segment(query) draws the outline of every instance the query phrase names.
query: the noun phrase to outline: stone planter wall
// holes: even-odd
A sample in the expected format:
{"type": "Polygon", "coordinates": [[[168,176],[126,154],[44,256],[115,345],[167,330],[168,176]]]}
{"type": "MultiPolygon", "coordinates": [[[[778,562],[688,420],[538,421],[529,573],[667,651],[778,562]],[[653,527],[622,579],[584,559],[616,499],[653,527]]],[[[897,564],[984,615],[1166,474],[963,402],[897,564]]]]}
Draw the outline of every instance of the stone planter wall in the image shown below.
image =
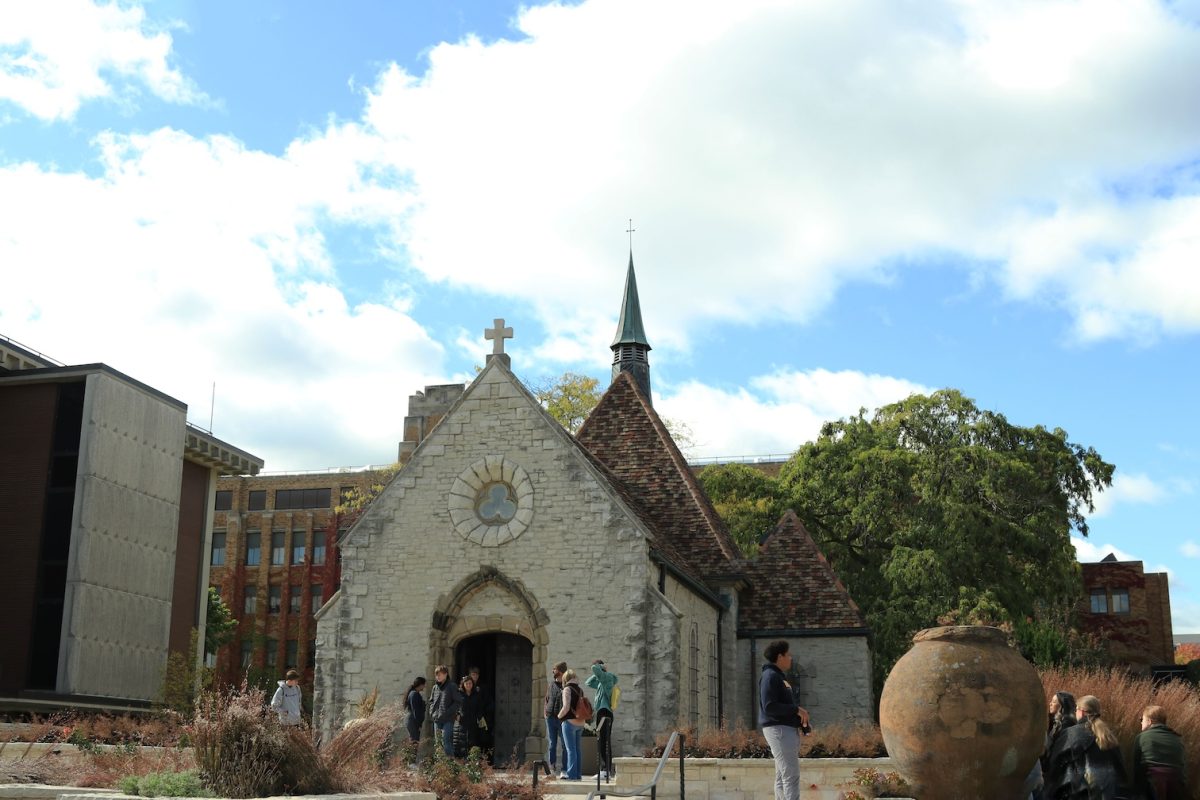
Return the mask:
{"type": "MultiPolygon", "coordinates": [[[[774,763],[772,759],[758,758],[745,759],[687,758],[685,762],[685,788],[687,800],[774,800],[774,763]]],[[[827,759],[800,759],[800,800],[837,800],[857,769],[872,767],[883,773],[895,770],[889,758],[831,758],[827,759]]],[[[651,781],[659,759],[619,757],[614,760],[617,772],[616,784],[623,789],[641,786],[651,781]]],[[[661,798],[679,798],[679,762],[676,756],[665,767],[657,789],[657,796],[661,798]]]]}

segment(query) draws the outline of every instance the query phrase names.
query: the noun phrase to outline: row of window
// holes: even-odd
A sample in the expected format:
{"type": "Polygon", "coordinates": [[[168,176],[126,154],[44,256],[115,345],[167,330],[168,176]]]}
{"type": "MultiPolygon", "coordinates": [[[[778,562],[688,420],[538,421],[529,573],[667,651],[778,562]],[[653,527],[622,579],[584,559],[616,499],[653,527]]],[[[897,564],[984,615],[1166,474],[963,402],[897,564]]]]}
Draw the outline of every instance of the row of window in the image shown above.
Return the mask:
{"type": "MultiPolygon", "coordinates": [[[[332,488],[304,488],[302,489],[276,489],[273,510],[331,509],[332,488]]],[[[247,498],[247,511],[263,511],[267,509],[267,490],[249,490],[247,498]]],[[[234,492],[230,490],[218,490],[215,494],[215,511],[232,511],[234,492]]],[[[344,498],[353,491],[354,487],[341,487],[340,496],[344,498]]]]}
{"type": "MultiPolygon", "coordinates": [[[[288,639],[285,644],[284,655],[284,668],[296,668],[298,664],[298,641],[294,639],[288,639]]],[[[265,667],[278,667],[278,657],[279,651],[278,640],[269,637],[265,641],[265,667]]],[[[247,669],[252,665],[254,650],[254,639],[244,639],[241,644],[241,655],[240,664],[242,669],[247,669]]],[[[315,640],[310,640],[308,651],[307,666],[312,667],[315,662],[315,640]]]]}
{"type": "MultiPolygon", "coordinates": [[[[262,561],[262,533],[256,530],[247,530],[245,538],[244,564],[248,566],[258,566],[262,561]]],[[[288,553],[285,539],[286,531],[272,531],[270,542],[270,565],[279,566],[287,564],[288,553]]],[[[303,564],[308,550],[307,533],[303,530],[293,530],[291,540],[290,564],[294,565],[303,564]]],[[[224,566],[227,561],[227,535],[225,531],[214,531],[213,535],[210,562],[211,566],[224,566]]],[[[322,531],[312,531],[311,557],[313,565],[324,565],[326,556],[326,533],[322,531]]]]}
{"type": "MultiPolygon", "coordinates": [[[[272,585],[268,587],[267,604],[267,614],[277,614],[281,612],[283,597],[281,585],[272,585]]],[[[250,585],[243,588],[243,612],[247,615],[252,615],[256,613],[258,608],[258,595],[257,586],[250,585]]],[[[302,585],[294,584],[289,587],[288,597],[289,609],[289,614],[300,614],[303,602],[302,585]]],[[[309,613],[314,614],[320,609],[323,603],[323,584],[311,584],[310,589],[310,598],[309,613]]]]}
{"type": "Polygon", "coordinates": [[[1122,588],[1109,589],[1103,588],[1092,588],[1090,592],[1090,609],[1092,613],[1103,614],[1109,613],[1116,614],[1130,614],[1130,601],[1128,589],[1122,588]]]}

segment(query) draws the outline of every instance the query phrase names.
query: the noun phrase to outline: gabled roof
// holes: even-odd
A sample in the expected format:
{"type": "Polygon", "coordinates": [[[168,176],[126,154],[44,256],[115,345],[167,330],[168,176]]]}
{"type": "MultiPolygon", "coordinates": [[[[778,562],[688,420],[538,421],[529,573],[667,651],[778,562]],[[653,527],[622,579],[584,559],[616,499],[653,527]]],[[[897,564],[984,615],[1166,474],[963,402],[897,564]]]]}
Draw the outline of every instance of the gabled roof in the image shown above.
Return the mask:
{"type": "Polygon", "coordinates": [[[865,634],[867,627],[865,618],[794,511],[788,510],[760,546],[758,556],[749,566],[753,590],[741,599],[739,634],[770,631],[782,636],[785,632],[852,632],[859,629],[865,634]]]}
{"type": "Polygon", "coordinates": [[[651,524],[666,553],[673,551],[707,583],[723,578],[741,577],[743,564],[738,549],[661,420],[628,373],[619,373],[576,435],[578,441],[622,486],[622,493],[633,498],[631,502],[651,524]]]}

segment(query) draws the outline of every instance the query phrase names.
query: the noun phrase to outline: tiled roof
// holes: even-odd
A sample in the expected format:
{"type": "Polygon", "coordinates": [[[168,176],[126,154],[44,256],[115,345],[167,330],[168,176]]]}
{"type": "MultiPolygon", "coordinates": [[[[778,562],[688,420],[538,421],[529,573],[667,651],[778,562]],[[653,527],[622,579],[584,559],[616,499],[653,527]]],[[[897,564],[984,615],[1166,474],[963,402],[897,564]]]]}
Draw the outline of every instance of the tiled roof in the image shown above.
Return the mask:
{"type": "Polygon", "coordinates": [[[623,493],[630,497],[644,519],[651,522],[661,550],[675,563],[711,583],[714,579],[741,575],[744,563],[723,521],[719,518],[661,420],[628,374],[620,372],[577,434],[578,442],[621,483],[623,493]]]}
{"type": "Polygon", "coordinates": [[[757,631],[866,629],[865,618],[794,511],[788,510],[760,546],[758,557],[748,566],[753,589],[741,600],[739,631],[757,631]]]}

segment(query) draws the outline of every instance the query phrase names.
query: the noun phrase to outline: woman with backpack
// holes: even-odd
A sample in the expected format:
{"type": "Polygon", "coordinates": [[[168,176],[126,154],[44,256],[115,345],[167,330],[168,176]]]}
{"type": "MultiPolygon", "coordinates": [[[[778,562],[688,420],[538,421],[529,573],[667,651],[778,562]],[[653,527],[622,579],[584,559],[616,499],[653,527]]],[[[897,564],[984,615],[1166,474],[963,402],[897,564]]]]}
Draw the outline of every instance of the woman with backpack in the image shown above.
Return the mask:
{"type": "Polygon", "coordinates": [[[586,679],[586,685],[596,690],[593,704],[595,711],[598,742],[599,779],[607,782],[614,773],[611,742],[614,713],[620,692],[616,687],[618,680],[617,676],[607,671],[604,661],[596,658],[591,667],[592,675],[586,679]]]}
{"type": "Polygon", "coordinates": [[[427,682],[423,676],[419,676],[413,682],[405,693],[405,706],[408,712],[405,724],[410,739],[414,742],[419,742],[421,731],[426,715],[426,706],[424,698],[421,693],[427,682]]]}
{"type": "Polygon", "coordinates": [[[559,775],[560,779],[575,781],[581,780],[581,741],[583,728],[590,718],[590,702],[586,698],[574,670],[568,669],[562,674],[562,708],[557,716],[561,722],[562,739],[567,753],[567,771],[559,775]]]}

